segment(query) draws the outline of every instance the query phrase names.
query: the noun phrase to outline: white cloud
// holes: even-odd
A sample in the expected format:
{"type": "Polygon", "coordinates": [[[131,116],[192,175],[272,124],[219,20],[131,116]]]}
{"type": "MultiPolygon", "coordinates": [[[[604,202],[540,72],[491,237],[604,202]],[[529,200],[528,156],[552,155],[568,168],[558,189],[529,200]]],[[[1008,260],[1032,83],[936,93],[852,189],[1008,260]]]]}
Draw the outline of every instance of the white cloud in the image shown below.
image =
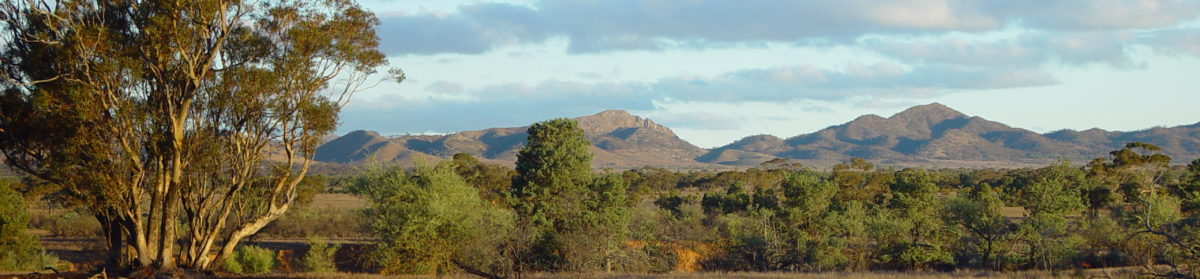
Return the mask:
{"type": "Polygon", "coordinates": [[[793,1],[749,1],[727,0],[692,1],[594,0],[554,0],[525,5],[494,3],[463,5],[453,14],[424,13],[383,17],[380,31],[385,51],[392,54],[481,53],[501,46],[543,43],[550,38],[565,37],[570,41],[569,51],[575,53],[600,52],[619,50],[659,50],[669,47],[733,46],[766,42],[797,42],[809,40],[847,41],[867,35],[935,34],[950,31],[973,32],[1000,30],[1015,23],[1026,29],[1053,32],[1084,30],[1121,30],[1163,28],[1200,17],[1200,1],[1154,0],[1071,0],[1053,1],[919,0],[885,1],[850,0],[793,1]]]}
{"type": "Polygon", "coordinates": [[[1200,56],[1200,28],[1181,28],[1179,29],[1170,29],[1148,34],[1142,39],[1146,44],[1151,46],[1158,51],[1170,54],[1187,54],[1200,56]]]}
{"type": "Polygon", "coordinates": [[[1019,0],[1017,1],[983,1],[988,3],[984,8],[1004,13],[1009,17],[1021,19],[1025,25],[1035,28],[1062,30],[1102,30],[1158,28],[1173,25],[1183,21],[1195,19],[1200,13],[1200,1],[1184,0],[1060,0],[1052,1],[1030,0],[1019,0]]]}
{"type": "Polygon", "coordinates": [[[387,131],[453,131],[525,124],[553,117],[572,117],[614,108],[653,113],[656,121],[693,132],[730,133],[764,120],[722,111],[680,111],[676,105],[665,109],[662,104],[702,104],[723,108],[769,104],[819,103],[806,110],[838,108],[893,108],[987,90],[1007,93],[1058,84],[1074,70],[1102,69],[1141,70],[1147,64],[1137,50],[1148,49],[1174,55],[1200,56],[1200,29],[1179,25],[1200,19],[1200,0],[1063,0],[1059,1],[925,0],[875,1],[865,0],[767,1],[717,0],[537,0],[515,4],[469,1],[455,9],[440,7],[434,11],[380,14],[382,49],[424,83],[409,82],[401,94],[380,94],[376,101],[353,103],[344,114],[346,129],[383,129],[387,131]],[[465,65],[479,68],[458,70],[465,65]]]}
{"type": "MultiPolygon", "coordinates": [[[[426,90],[437,93],[454,94],[455,98],[384,98],[349,107],[344,114],[349,123],[390,123],[405,131],[453,131],[483,127],[501,126],[505,123],[526,123],[543,119],[584,115],[608,109],[620,109],[646,111],[655,110],[661,102],[696,102],[733,104],[755,102],[772,102],[787,103],[813,100],[839,102],[875,99],[896,100],[911,100],[971,90],[1022,87],[1054,84],[1058,81],[1047,74],[1034,70],[987,69],[937,65],[908,68],[893,64],[882,63],[867,65],[852,64],[836,69],[821,69],[810,65],[740,70],[712,76],[685,75],[663,78],[653,82],[578,82],[551,80],[537,83],[513,83],[466,89],[457,83],[442,81],[432,82],[426,90]]],[[[677,117],[667,120],[672,124],[697,129],[732,129],[738,122],[712,115],[705,117],[677,117]]]]}

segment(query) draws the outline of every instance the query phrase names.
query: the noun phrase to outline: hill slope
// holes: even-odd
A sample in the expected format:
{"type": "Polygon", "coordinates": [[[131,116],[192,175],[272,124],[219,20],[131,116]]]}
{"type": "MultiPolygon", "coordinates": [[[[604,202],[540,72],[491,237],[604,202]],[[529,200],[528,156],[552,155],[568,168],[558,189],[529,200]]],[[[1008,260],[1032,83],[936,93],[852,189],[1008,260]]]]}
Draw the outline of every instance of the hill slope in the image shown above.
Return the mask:
{"type": "MultiPolygon", "coordinates": [[[[425,135],[414,135],[386,138],[370,131],[355,131],[319,146],[315,160],[336,163],[356,163],[364,161],[372,156],[378,161],[395,161],[406,162],[412,158],[422,157],[426,159],[448,157],[458,153],[466,153],[490,162],[510,165],[515,162],[517,152],[525,143],[527,127],[494,128],[435,136],[425,135]]],[[[693,159],[706,151],[679,138],[669,129],[652,121],[617,110],[609,110],[575,119],[593,146],[591,150],[594,154],[593,165],[597,167],[627,168],[647,165],[679,167],[705,165],[693,159]]]]}
{"type": "MultiPolygon", "coordinates": [[[[1130,141],[1144,141],[1158,145],[1178,163],[1200,157],[1200,124],[1170,128],[1160,128],[1131,132],[1112,132],[1096,129],[1080,132],[1065,130],[1042,134],[973,116],[969,116],[938,103],[909,108],[888,118],[868,114],[846,123],[829,127],[812,133],[799,135],[780,141],[763,141],[760,136],[748,137],[731,144],[717,148],[697,160],[710,163],[729,164],[733,161],[721,160],[731,150],[767,156],[806,160],[840,161],[855,157],[887,162],[899,162],[920,163],[935,160],[1045,163],[1060,159],[1068,159],[1078,162],[1100,157],[1130,141]]],[[[744,158],[753,155],[739,154],[744,158]]]]}
{"type": "MultiPolygon", "coordinates": [[[[1065,130],[1042,134],[965,114],[937,103],[913,107],[886,118],[874,115],[863,115],[849,122],[785,139],[769,135],[754,135],[714,149],[701,149],[679,138],[672,130],[653,121],[618,110],[610,110],[576,119],[590,142],[596,168],[631,168],[643,166],[679,167],[752,166],[776,158],[786,158],[817,165],[825,165],[855,157],[896,165],[936,165],[980,163],[997,163],[1001,165],[1040,164],[1066,158],[1078,163],[1100,157],[1130,141],[1143,141],[1158,145],[1179,164],[1200,157],[1200,124],[1166,128],[1162,127],[1130,132],[1117,132],[1094,129],[1081,131],[1065,130]]],[[[461,152],[470,154],[486,162],[513,165],[517,151],[525,144],[527,126],[468,131],[444,135],[411,135],[396,137],[385,137],[371,131],[355,131],[327,142],[318,148],[316,161],[337,164],[357,164],[372,158],[379,161],[409,164],[414,160],[435,161],[461,152]]]]}

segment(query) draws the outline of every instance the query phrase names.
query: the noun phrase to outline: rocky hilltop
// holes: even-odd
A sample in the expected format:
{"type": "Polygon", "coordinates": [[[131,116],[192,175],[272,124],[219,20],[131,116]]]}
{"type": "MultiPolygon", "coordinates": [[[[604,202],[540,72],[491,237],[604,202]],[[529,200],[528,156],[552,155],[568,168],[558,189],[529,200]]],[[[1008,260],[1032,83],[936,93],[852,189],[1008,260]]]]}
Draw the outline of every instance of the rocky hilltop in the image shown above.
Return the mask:
{"type": "MultiPolygon", "coordinates": [[[[317,149],[316,161],[336,163],[357,163],[372,159],[384,162],[394,161],[407,162],[418,157],[427,160],[449,157],[457,153],[466,153],[489,162],[511,165],[515,162],[517,151],[525,144],[527,127],[496,128],[462,132],[445,135],[410,135],[395,137],[384,137],[372,131],[356,131],[328,142],[317,149]]],[[[575,119],[591,143],[595,167],[622,168],[645,165],[679,167],[705,165],[693,159],[706,151],[681,139],[670,129],[654,122],[619,110],[608,110],[589,116],[580,117],[575,119]]]]}
{"type": "MultiPolygon", "coordinates": [[[[609,110],[592,115],[575,118],[591,143],[595,168],[630,168],[644,166],[676,167],[755,166],[770,159],[785,158],[810,163],[843,161],[855,157],[896,165],[945,165],[949,163],[1043,164],[1063,159],[1081,162],[1103,156],[1127,142],[1142,141],[1158,145],[1179,164],[1200,157],[1200,123],[1169,128],[1160,127],[1130,132],[1120,132],[1091,129],[1082,131],[1064,130],[1043,134],[968,115],[938,103],[910,108],[891,116],[864,115],[844,124],[836,125],[811,133],[782,138],[770,135],[753,135],[718,148],[701,149],[679,138],[672,130],[653,121],[618,110],[609,110]]],[[[414,135],[387,137],[368,131],[356,131],[326,142],[317,150],[316,161],[338,164],[354,164],[370,160],[407,163],[416,160],[433,161],[463,152],[493,163],[513,165],[517,152],[525,143],[527,126],[468,131],[444,135],[414,135]]]]}

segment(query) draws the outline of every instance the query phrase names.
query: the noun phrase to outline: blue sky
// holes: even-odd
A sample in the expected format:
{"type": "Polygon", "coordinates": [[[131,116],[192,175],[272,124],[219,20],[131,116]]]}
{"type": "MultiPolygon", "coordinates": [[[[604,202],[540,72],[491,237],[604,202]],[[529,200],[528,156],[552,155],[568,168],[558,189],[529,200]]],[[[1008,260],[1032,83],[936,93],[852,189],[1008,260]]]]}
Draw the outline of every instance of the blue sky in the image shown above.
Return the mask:
{"type": "Polygon", "coordinates": [[[771,1],[717,0],[597,0],[499,1],[443,0],[434,1],[364,0],[359,3],[376,13],[382,23],[377,31],[392,67],[403,68],[409,79],[403,84],[382,84],[359,93],[343,111],[340,133],[363,129],[389,134],[440,133],[496,127],[521,126],[550,118],[588,115],[607,109],[622,109],[652,119],[675,130],[680,137],[702,147],[719,146],[748,135],[771,134],[785,138],[845,122],[863,114],[891,115],[913,105],[940,102],[962,112],[1040,132],[1064,129],[1138,130],[1155,126],[1177,126],[1200,121],[1200,1],[1153,0],[969,1],[931,0],[870,1],[860,0],[771,1]]]}

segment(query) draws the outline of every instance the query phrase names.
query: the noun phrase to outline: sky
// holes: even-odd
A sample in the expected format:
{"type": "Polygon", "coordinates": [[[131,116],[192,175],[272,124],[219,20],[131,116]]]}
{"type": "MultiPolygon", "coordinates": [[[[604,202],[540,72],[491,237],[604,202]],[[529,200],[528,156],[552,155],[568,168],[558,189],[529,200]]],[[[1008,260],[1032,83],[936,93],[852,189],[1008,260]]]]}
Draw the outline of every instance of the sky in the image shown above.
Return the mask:
{"type": "Polygon", "coordinates": [[[608,109],[621,109],[653,120],[674,130],[681,138],[702,147],[717,147],[749,135],[769,134],[785,138],[840,124],[865,114],[889,116],[911,106],[938,102],[965,113],[1039,132],[1096,128],[1125,131],[1200,123],[1200,0],[1003,0],[905,0],[887,1],[857,0],[759,1],[733,0],[534,0],[516,1],[440,0],[360,0],[381,22],[376,31],[391,67],[401,68],[409,79],[400,84],[382,83],[358,93],[343,111],[339,133],[367,129],[390,135],[446,133],[489,128],[523,126],[546,119],[589,115],[608,109]]]}

